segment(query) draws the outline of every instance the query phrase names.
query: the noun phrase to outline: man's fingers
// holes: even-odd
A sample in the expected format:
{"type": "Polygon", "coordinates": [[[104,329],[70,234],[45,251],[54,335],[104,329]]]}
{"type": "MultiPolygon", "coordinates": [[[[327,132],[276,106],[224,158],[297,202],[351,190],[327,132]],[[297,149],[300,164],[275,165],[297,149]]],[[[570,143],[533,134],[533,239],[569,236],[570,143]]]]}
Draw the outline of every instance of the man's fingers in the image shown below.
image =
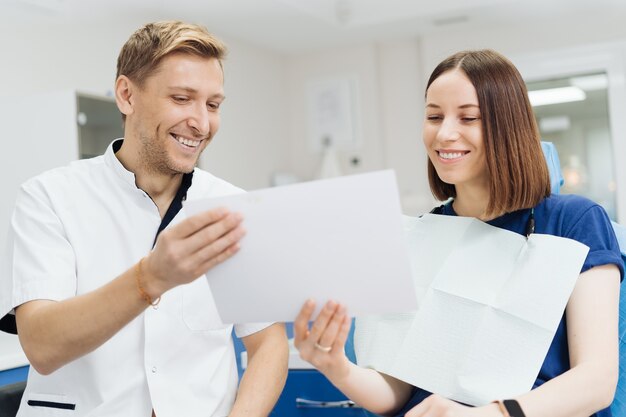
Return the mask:
{"type": "Polygon", "coordinates": [[[228,259],[229,258],[239,251],[240,248],[239,243],[235,243],[227,248],[226,249],[207,260],[206,262],[200,265],[200,272],[197,274],[198,276],[205,273],[212,268],[228,259]]]}
{"type": "Polygon", "coordinates": [[[220,207],[194,215],[182,221],[170,229],[173,235],[178,238],[186,238],[194,234],[200,230],[214,223],[219,221],[225,217],[230,213],[225,207],[220,207]]]}
{"type": "Polygon", "coordinates": [[[243,236],[242,229],[239,227],[242,221],[242,216],[237,213],[230,213],[221,219],[208,225],[197,231],[185,240],[185,246],[188,253],[193,254],[196,252],[201,251],[208,247],[214,247],[216,253],[220,253],[227,247],[234,243],[243,236]]]}
{"type": "MultiPolygon", "coordinates": [[[[216,231],[209,231],[203,230],[202,233],[205,233],[205,236],[194,237],[188,238],[195,241],[189,244],[189,252],[196,264],[200,265],[216,261],[213,266],[222,261],[236,252],[234,246],[238,246],[238,241],[245,235],[245,231],[242,226],[237,226],[233,229],[228,230],[226,234],[220,236],[213,240],[213,234],[220,233],[216,231]]],[[[214,227],[209,225],[209,228],[214,227]]]]}

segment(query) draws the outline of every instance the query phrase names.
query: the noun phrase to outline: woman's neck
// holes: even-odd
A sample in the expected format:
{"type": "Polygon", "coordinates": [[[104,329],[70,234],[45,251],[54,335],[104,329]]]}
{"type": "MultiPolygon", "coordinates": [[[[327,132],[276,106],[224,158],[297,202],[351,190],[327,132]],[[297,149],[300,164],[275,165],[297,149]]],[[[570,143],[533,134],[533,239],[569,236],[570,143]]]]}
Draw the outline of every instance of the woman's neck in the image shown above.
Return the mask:
{"type": "Polygon", "coordinates": [[[466,186],[462,187],[456,186],[456,196],[452,204],[453,208],[457,215],[467,217],[474,217],[484,221],[490,220],[499,216],[500,214],[496,213],[487,215],[487,207],[490,200],[490,193],[486,187],[470,187],[466,186]]]}

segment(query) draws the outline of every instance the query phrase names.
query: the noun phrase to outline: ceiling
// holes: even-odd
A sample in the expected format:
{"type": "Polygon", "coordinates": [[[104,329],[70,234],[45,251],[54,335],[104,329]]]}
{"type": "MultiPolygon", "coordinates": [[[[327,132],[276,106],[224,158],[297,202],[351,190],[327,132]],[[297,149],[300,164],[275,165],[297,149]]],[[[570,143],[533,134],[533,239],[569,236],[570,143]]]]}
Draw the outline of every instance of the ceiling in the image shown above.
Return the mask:
{"type": "Polygon", "coordinates": [[[571,17],[591,16],[595,19],[618,14],[626,16],[626,0],[429,0],[175,0],[3,0],[0,4],[0,23],[29,24],[36,22],[57,22],[90,21],[113,22],[122,18],[132,18],[144,21],[175,18],[203,24],[213,32],[286,53],[332,46],[410,37],[450,30],[467,30],[488,25],[508,25],[526,22],[534,24],[550,24],[557,19],[561,22],[571,17]]]}

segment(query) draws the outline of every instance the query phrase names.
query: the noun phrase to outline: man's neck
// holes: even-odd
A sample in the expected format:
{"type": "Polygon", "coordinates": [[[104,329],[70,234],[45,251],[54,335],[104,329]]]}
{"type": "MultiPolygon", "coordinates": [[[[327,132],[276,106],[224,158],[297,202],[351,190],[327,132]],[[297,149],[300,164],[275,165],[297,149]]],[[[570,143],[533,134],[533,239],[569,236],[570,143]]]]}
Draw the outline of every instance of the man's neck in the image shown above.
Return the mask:
{"type": "Polygon", "coordinates": [[[179,173],[162,173],[141,164],[136,157],[137,151],[132,149],[129,142],[125,141],[122,146],[115,154],[118,159],[125,169],[135,174],[135,183],[137,187],[147,193],[157,206],[162,219],[176,194],[182,182],[183,174],[179,173]]]}
{"type": "Polygon", "coordinates": [[[183,174],[178,174],[168,175],[152,173],[141,173],[135,172],[136,183],[137,187],[141,189],[148,194],[153,201],[158,207],[161,218],[163,218],[176,194],[181,185],[183,174]]]}

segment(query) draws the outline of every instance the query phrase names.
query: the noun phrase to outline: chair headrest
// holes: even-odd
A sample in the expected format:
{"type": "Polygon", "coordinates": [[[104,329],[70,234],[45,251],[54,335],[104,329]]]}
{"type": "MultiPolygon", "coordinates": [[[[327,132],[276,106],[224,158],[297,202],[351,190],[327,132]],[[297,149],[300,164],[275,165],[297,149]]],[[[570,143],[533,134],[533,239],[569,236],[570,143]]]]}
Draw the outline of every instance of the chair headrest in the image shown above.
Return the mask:
{"type": "Polygon", "coordinates": [[[548,167],[550,175],[551,186],[551,190],[553,194],[559,194],[560,188],[564,183],[564,179],[561,172],[560,162],[557,151],[555,146],[552,142],[548,142],[542,141],[541,144],[548,167]]]}

